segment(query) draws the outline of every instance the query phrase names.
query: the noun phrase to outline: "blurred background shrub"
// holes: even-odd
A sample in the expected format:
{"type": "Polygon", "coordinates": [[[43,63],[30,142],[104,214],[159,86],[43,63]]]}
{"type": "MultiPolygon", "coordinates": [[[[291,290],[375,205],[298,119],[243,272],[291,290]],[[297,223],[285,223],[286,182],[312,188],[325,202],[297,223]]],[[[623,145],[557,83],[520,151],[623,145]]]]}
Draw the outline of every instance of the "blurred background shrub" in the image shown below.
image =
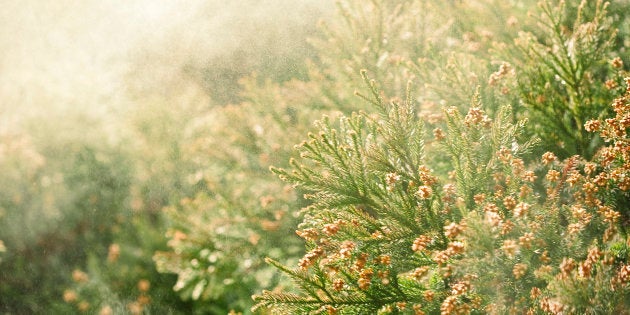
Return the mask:
{"type": "MultiPolygon", "coordinates": [[[[209,188],[209,181],[231,181],[241,157],[209,163],[209,159],[218,158],[227,147],[215,147],[215,156],[207,156],[203,141],[221,136],[218,129],[202,125],[214,121],[213,115],[223,115],[221,107],[242,101],[238,79],[253,72],[261,73],[259,81],[281,82],[306,75],[305,59],[312,55],[305,38],[316,28],[316,20],[328,14],[331,4],[317,1],[243,1],[226,3],[219,1],[191,1],[187,5],[139,0],[125,3],[88,1],[78,5],[69,1],[45,4],[35,1],[8,3],[2,14],[2,71],[2,139],[0,157],[2,191],[0,197],[0,238],[2,242],[0,280],[0,314],[50,313],[65,314],[80,312],[97,314],[146,313],[225,313],[237,305],[248,305],[255,286],[250,279],[245,286],[232,274],[233,260],[223,263],[211,298],[217,306],[190,303],[190,294],[173,291],[178,276],[158,273],[152,255],[166,251],[169,232],[179,226],[174,213],[164,217],[163,208],[172,209],[185,206],[182,200],[219,195],[209,188]],[[235,286],[224,286],[230,276],[235,286]]],[[[263,236],[244,230],[251,243],[263,236]]],[[[270,221],[281,214],[276,209],[267,212],[270,221]]],[[[212,210],[214,217],[233,209],[212,210]]],[[[246,186],[255,183],[241,177],[246,186]]],[[[272,221],[266,229],[278,229],[272,221]]],[[[275,238],[285,238],[286,229],[275,238]]],[[[262,175],[265,167],[255,170],[262,175]]]]}

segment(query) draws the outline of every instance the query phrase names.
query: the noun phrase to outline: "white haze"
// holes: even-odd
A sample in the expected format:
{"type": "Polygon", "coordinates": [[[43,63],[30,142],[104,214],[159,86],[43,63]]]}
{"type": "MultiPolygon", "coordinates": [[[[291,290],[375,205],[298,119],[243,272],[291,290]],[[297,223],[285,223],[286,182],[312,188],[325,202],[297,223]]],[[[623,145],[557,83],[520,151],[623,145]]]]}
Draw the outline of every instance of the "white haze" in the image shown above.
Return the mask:
{"type": "Polygon", "coordinates": [[[196,62],[201,63],[210,58],[245,46],[256,36],[255,32],[265,32],[265,28],[288,28],[300,26],[330,12],[332,1],[304,0],[232,1],[170,0],[0,0],[0,124],[0,131],[27,117],[33,118],[58,119],[61,126],[64,115],[78,113],[95,120],[112,119],[112,115],[133,105],[126,92],[129,84],[146,84],[129,81],[130,73],[144,68],[147,73],[131,74],[137,80],[146,80],[148,86],[159,86],[162,79],[166,81],[185,63],[196,62]],[[157,59],[144,59],[149,56],[157,59]]]}

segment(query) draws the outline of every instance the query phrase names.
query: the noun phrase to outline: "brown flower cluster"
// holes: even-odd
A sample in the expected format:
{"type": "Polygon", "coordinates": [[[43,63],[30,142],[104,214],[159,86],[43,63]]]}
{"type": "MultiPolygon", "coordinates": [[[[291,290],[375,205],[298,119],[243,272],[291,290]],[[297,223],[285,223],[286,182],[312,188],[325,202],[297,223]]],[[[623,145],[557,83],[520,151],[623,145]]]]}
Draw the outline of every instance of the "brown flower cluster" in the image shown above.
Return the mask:
{"type": "Polygon", "coordinates": [[[491,74],[488,81],[488,85],[493,86],[497,84],[501,79],[505,77],[509,74],[514,72],[514,71],[510,64],[505,62],[503,63],[502,63],[497,71],[491,74]]]}
{"type": "MultiPolygon", "coordinates": [[[[457,296],[448,296],[442,303],[440,308],[441,314],[446,315],[458,313],[460,313],[458,300],[457,296]]],[[[461,312],[464,313],[464,314],[469,312],[461,312]]]]}
{"type": "Polygon", "coordinates": [[[464,222],[456,223],[454,222],[444,227],[444,235],[450,239],[454,239],[463,232],[466,228],[466,223],[464,222]]]}
{"type": "Polygon", "coordinates": [[[422,235],[417,238],[414,241],[412,245],[412,250],[415,252],[424,250],[429,243],[430,245],[431,239],[430,237],[425,235],[422,235]]]}
{"type": "Polygon", "coordinates": [[[479,125],[485,127],[489,127],[492,121],[485,113],[481,108],[477,107],[471,107],[468,112],[466,116],[464,118],[464,122],[469,126],[477,126],[479,125]]]}
{"type": "Polygon", "coordinates": [[[324,256],[324,251],[322,247],[318,246],[313,249],[305,254],[299,261],[298,264],[301,269],[305,270],[309,268],[310,266],[314,265],[316,261],[320,258],[324,256]]]}

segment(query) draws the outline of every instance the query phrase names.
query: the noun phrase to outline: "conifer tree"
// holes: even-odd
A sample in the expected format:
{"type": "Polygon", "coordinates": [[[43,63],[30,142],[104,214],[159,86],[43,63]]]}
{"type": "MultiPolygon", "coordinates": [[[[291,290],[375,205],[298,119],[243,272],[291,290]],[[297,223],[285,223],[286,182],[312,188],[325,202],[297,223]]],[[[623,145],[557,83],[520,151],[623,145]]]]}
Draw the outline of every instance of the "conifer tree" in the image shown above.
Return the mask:
{"type": "MultiPolygon", "coordinates": [[[[564,123],[521,110],[515,116],[509,106],[498,106],[484,112],[483,100],[498,100],[475,93],[465,116],[455,107],[444,108],[444,127],[434,129],[434,139],[421,135],[426,125],[413,113],[419,106],[409,92],[404,101],[388,98],[363,73],[371,96],[358,95],[373,106],[375,113],[359,112],[333,119],[325,117],[317,123],[319,130],[298,146],[300,158],[291,161],[291,169],[272,168],[281,178],[304,191],[311,204],[303,209],[303,220],[296,233],[306,241],[307,252],[294,268],[271,259],[267,260],[295,282],[299,290],[291,292],[267,291],[255,296],[255,310],[269,309],[273,312],[346,314],[367,313],[459,314],[476,313],[610,313],[620,312],[628,307],[628,246],[625,175],[625,117],[628,94],[615,100],[611,109],[606,106],[629,82],[580,94],[580,86],[553,88],[533,82],[531,89],[543,88],[558,93],[586,95],[604,114],[565,98],[547,106],[555,110],[573,105],[580,115],[567,114],[578,134],[568,133],[562,137],[573,143],[571,148],[586,155],[568,157],[564,147],[557,153],[547,151],[532,162],[531,148],[538,142],[525,120],[514,122],[514,117],[527,115],[535,127],[547,120],[552,124],[564,123]],[[596,132],[609,146],[600,146],[589,133],[596,132]],[[594,141],[586,151],[580,142],[584,139],[594,141]],[[612,112],[618,113],[615,118],[602,119],[612,112]]],[[[560,28],[568,9],[561,3],[547,1],[540,4],[543,18],[556,24],[557,28],[543,31],[562,40],[563,47],[572,40],[589,47],[576,48],[585,56],[572,51],[567,58],[568,69],[597,72],[598,76],[587,74],[587,79],[601,81],[610,76],[621,83],[623,62],[616,57],[608,75],[593,70],[596,64],[607,67],[614,31],[606,21],[606,4],[599,2],[589,8],[585,2],[576,8],[573,38],[569,40],[560,28]]],[[[498,71],[489,76],[488,87],[503,86],[503,93],[522,103],[528,104],[524,80],[535,79],[535,63],[552,70],[554,59],[544,47],[547,43],[516,41],[527,51],[541,51],[523,57],[527,64],[513,73],[510,64],[504,63],[498,71]]],[[[554,139],[546,128],[538,133],[546,145],[554,139]]]]}
{"type": "Polygon", "coordinates": [[[294,270],[270,259],[271,263],[290,275],[307,295],[302,297],[291,294],[267,292],[257,298],[259,307],[270,305],[282,305],[281,309],[302,313],[319,310],[339,310],[343,313],[372,312],[389,309],[421,308],[424,303],[426,310],[439,310],[441,300],[450,288],[448,271],[442,268],[452,257],[461,254],[464,244],[454,240],[463,227],[458,224],[467,215],[474,196],[480,191],[489,191],[494,183],[492,175],[502,169],[500,161],[503,155],[519,155],[528,150],[529,142],[518,144],[517,137],[523,124],[511,125],[508,109],[495,122],[485,115],[478,102],[474,102],[465,118],[454,108],[446,109],[448,127],[443,144],[455,168],[455,181],[441,181],[425,163],[425,155],[423,123],[415,115],[412,94],[408,93],[404,101],[392,100],[387,104],[376,85],[363,74],[372,92],[371,97],[362,96],[378,110],[377,115],[355,114],[349,117],[342,116],[336,125],[326,117],[318,123],[320,132],[301,144],[300,161],[292,161],[293,170],[272,169],[283,179],[305,190],[313,203],[304,210],[305,219],[297,233],[307,241],[308,251],[294,270]],[[432,274],[430,282],[419,281],[427,274],[432,274]],[[424,295],[438,294],[428,300],[424,295]]]}
{"type": "Polygon", "coordinates": [[[530,32],[521,32],[513,45],[503,46],[506,60],[514,67],[517,74],[513,79],[527,115],[535,121],[531,125],[534,133],[542,135],[546,149],[554,148],[563,159],[577,153],[590,158],[601,144],[601,139],[591,136],[582,126],[589,118],[604,117],[611,113],[607,105],[614,99],[610,96],[623,91],[623,77],[618,75],[619,63],[612,64],[611,60],[620,57],[614,52],[620,48],[615,43],[618,32],[615,21],[608,13],[609,2],[597,1],[584,1],[572,3],[544,1],[539,4],[539,9],[533,19],[537,27],[530,32]]]}
{"type": "MultiPolygon", "coordinates": [[[[588,133],[560,135],[543,124],[563,123],[532,107],[530,90],[566,96],[566,86],[536,76],[537,71],[553,71],[534,52],[570,42],[595,24],[594,41],[583,42],[591,52],[589,83],[613,77],[619,85],[611,90],[600,84],[590,91],[594,107],[602,109],[620,89],[623,65],[612,67],[613,49],[619,44],[612,25],[620,25],[603,3],[582,6],[545,1],[536,9],[532,0],[520,4],[497,1],[340,1],[338,19],[321,24],[325,34],[311,41],[319,54],[309,65],[308,79],[276,83],[254,77],[242,80],[245,103],[212,110],[188,129],[190,155],[197,156],[201,193],[168,208],[172,223],[170,249],[154,256],[162,271],[179,274],[178,290],[184,298],[215,305],[217,300],[228,301],[237,310],[245,310],[241,288],[271,289],[257,296],[255,311],[298,313],[316,312],[367,313],[382,312],[451,313],[456,311],[501,312],[523,305],[535,311],[552,309],[557,297],[545,268],[557,268],[564,258],[583,261],[594,240],[607,230],[598,220],[574,243],[555,232],[568,228],[577,188],[559,184],[565,173],[582,168],[603,143],[588,133]],[[541,28],[535,23],[560,17],[560,25],[575,25],[576,32],[557,33],[564,28],[541,28]],[[289,148],[308,132],[309,138],[298,146],[300,157],[289,161],[289,148]],[[261,262],[266,255],[271,266],[282,270],[288,277],[280,278],[261,262]],[[286,237],[296,227],[306,245],[304,254],[297,239],[286,237]],[[572,151],[550,153],[560,138],[572,151]],[[267,171],[269,165],[287,184],[270,181],[267,171]],[[488,286],[498,275],[510,278],[504,283],[488,286]],[[559,162],[577,152],[587,152],[584,157],[559,162]],[[580,139],[590,140],[588,151],[581,151],[580,139]],[[535,222],[544,219],[550,225],[538,229],[535,222]],[[555,253],[557,244],[567,247],[555,253]],[[313,128],[309,122],[321,118],[313,128]],[[479,22],[473,15],[485,17],[479,22]]],[[[586,112],[570,126],[580,126],[589,118],[586,112]]],[[[548,103],[557,110],[567,104],[548,103]]]]}

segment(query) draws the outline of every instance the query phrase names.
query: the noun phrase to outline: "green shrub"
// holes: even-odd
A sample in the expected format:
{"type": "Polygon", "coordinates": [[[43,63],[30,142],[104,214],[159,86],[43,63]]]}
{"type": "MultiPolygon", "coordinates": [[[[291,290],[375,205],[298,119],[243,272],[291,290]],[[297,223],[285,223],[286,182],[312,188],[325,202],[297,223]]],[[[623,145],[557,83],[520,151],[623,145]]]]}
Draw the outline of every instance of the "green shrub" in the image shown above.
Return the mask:
{"type": "MultiPolygon", "coordinates": [[[[161,52],[141,54],[126,84],[130,106],[115,127],[104,128],[85,117],[63,120],[71,127],[55,134],[52,119],[35,120],[24,132],[3,133],[0,145],[0,264],[0,311],[10,313],[157,313],[161,314],[292,313],[622,313],[629,307],[627,141],[628,97],[627,93],[628,0],[605,2],[519,1],[339,0],[336,17],[322,21],[318,33],[311,28],[279,27],[251,40],[251,51],[242,45],[225,53],[202,58],[198,51],[182,61],[161,52]],[[285,46],[284,38],[310,35],[311,51],[300,42],[285,46]],[[279,181],[269,174],[269,167],[285,181],[279,181]]],[[[311,16],[290,25],[310,24],[311,16]]],[[[243,27],[257,30],[256,23],[249,21],[243,27]]]]}
{"type": "Polygon", "coordinates": [[[47,143],[39,143],[28,135],[15,133],[2,135],[2,181],[5,188],[1,197],[0,236],[7,251],[2,259],[0,310],[10,313],[38,313],[48,311],[63,313],[72,311],[61,300],[64,286],[69,285],[72,270],[79,267],[89,254],[106,253],[108,244],[113,238],[113,227],[123,213],[122,206],[128,196],[130,163],[126,156],[117,153],[113,149],[77,141],[69,142],[49,137],[47,143]]]}
{"type": "MultiPolygon", "coordinates": [[[[64,287],[64,300],[78,310],[89,313],[107,312],[137,314],[144,312],[181,314],[192,312],[192,304],[181,301],[173,289],[176,279],[173,275],[159,273],[152,257],[156,251],[164,251],[167,247],[166,231],[169,224],[162,211],[167,205],[199,190],[188,178],[194,165],[184,151],[186,125],[209,106],[209,99],[200,89],[191,87],[169,90],[168,97],[149,94],[135,95],[136,107],[128,111],[124,122],[127,127],[121,134],[122,149],[118,152],[132,159],[133,167],[125,172],[129,182],[125,189],[126,197],[123,202],[112,206],[118,211],[117,218],[110,227],[112,235],[106,238],[101,234],[91,244],[101,244],[102,250],[90,253],[65,276],[74,281],[64,287]],[[76,278],[76,274],[85,276],[76,278]]],[[[77,183],[86,186],[92,181],[78,179],[77,183]]],[[[94,168],[86,168],[85,172],[94,172],[94,168]]],[[[180,85],[187,85],[186,81],[179,81],[180,85]]]]}
{"type": "MultiPolygon", "coordinates": [[[[241,104],[214,108],[189,123],[185,140],[181,147],[183,156],[190,157],[194,171],[189,175],[190,183],[199,188],[194,194],[183,196],[164,210],[170,222],[168,251],[158,251],[154,258],[160,271],[178,274],[178,280],[174,288],[184,300],[195,301],[195,313],[222,313],[230,310],[245,311],[251,306],[250,297],[259,288],[273,287],[278,284],[278,280],[262,258],[271,255],[283,260],[299,256],[302,251],[296,237],[291,237],[291,227],[296,224],[296,213],[290,210],[292,204],[298,209],[304,204],[285,184],[268,182],[268,168],[271,163],[280,163],[288,158],[287,150],[281,149],[296,141],[290,130],[305,127],[309,110],[298,112],[290,101],[276,102],[281,94],[270,94],[266,88],[277,84],[269,82],[263,87],[258,87],[255,78],[244,83],[249,91],[243,97],[248,100],[241,104]]],[[[282,97],[290,97],[293,91],[287,86],[282,97]]],[[[300,88],[300,84],[296,82],[295,88],[300,88]]]]}
{"type": "MultiPolygon", "coordinates": [[[[622,18],[626,2],[617,2],[609,14],[604,3],[572,5],[544,0],[538,7],[543,27],[535,28],[536,23],[524,22],[525,28],[540,37],[523,33],[512,44],[510,34],[498,32],[504,42],[489,41],[487,51],[467,53],[458,45],[439,47],[455,57],[444,66],[435,61],[406,63],[418,74],[419,85],[427,89],[414,96],[409,86],[404,100],[387,96],[403,94],[394,67],[382,72],[377,59],[364,68],[377,80],[366,80],[369,96],[358,92],[370,109],[349,100],[350,107],[338,99],[339,108],[364,109],[332,119],[325,116],[299,147],[299,158],[291,159],[291,167],[272,168],[282,179],[304,192],[309,204],[302,209],[303,219],[296,232],[306,241],[306,252],[293,268],[269,257],[268,262],[293,280],[297,288],[269,290],[255,296],[255,311],[277,313],[369,314],[374,313],[566,313],[622,313],[629,307],[628,242],[626,127],[630,93],[630,80],[623,81],[623,60],[612,53],[625,51],[626,39],[616,40],[614,26],[622,18]],[[432,121],[419,114],[432,99],[446,104],[449,91],[455,106],[443,106],[443,114],[432,121]],[[541,91],[554,96],[542,107],[530,91],[541,91]],[[489,78],[471,83],[461,78],[467,68],[477,78],[489,78]],[[494,72],[487,70],[499,60],[510,60],[494,72]],[[442,88],[425,83],[433,74],[442,88]],[[433,138],[426,135],[425,128],[435,124],[433,138]],[[469,108],[463,108],[462,98],[471,99],[469,108]],[[384,87],[377,90],[375,81],[384,87]]],[[[354,13],[342,10],[351,31],[364,30],[379,39],[378,28],[370,28],[359,8],[354,13]]],[[[335,91],[337,74],[332,70],[330,76],[319,77],[328,91],[335,91]]],[[[360,57],[350,62],[341,61],[333,69],[347,69],[348,78],[360,57]]],[[[349,54],[334,53],[348,60],[353,52],[351,40],[342,41],[349,54]]],[[[405,10],[388,9],[395,16],[404,16],[405,10]]],[[[380,51],[379,44],[364,51],[380,51]]]]}
{"type": "MultiPolygon", "coordinates": [[[[540,4],[540,18],[536,19],[538,27],[532,32],[522,32],[512,45],[503,46],[505,57],[514,68],[517,75],[513,78],[525,113],[532,120],[531,127],[532,133],[540,135],[544,140],[543,150],[555,150],[562,159],[578,153],[590,159],[601,144],[601,139],[591,136],[582,126],[589,118],[604,117],[612,113],[607,106],[612,100],[614,95],[623,90],[623,79],[619,74],[618,69],[624,67],[619,62],[619,47],[615,42],[618,31],[614,26],[614,18],[608,15],[608,4],[601,1],[567,4],[561,1],[557,6],[548,1],[540,4]]],[[[501,74],[497,73],[496,80],[501,80],[501,74]]]]}
{"type": "Polygon", "coordinates": [[[629,217],[623,200],[627,197],[626,119],[630,106],[630,83],[627,79],[628,92],[612,104],[617,116],[603,121],[588,121],[587,130],[596,131],[611,145],[603,147],[595,160],[588,162],[576,156],[560,163],[552,152],[544,153],[541,161],[528,167],[519,156],[527,152],[528,143],[518,142],[516,136],[523,131],[524,123],[514,125],[509,122],[511,116],[504,108],[493,120],[485,115],[479,103],[474,103],[464,118],[454,107],[446,110],[448,126],[442,144],[454,170],[451,180],[440,180],[424,163],[422,123],[416,119],[410,97],[401,104],[394,101],[386,105],[375,87],[371,102],[379,108],[378,116],[363,114],[340,118],[338,125],[325,118],[318,124],[320,131],[300,146],[300,160],[293,161],[291,170],[273,169],[285,180],[307,191],[312,204],[304,209],[305,218],[297,233],[307,241],[307,251],[294,270],[272,259],[267,260],[292,278],[303,294],[267,291],[256,297],[257,308],[272,307],[273,312],[296,313],[436,313],[500,313],[524,310],[534,313],[615,313],[627,308],[630,292],[627,222],[629,217]]]}

